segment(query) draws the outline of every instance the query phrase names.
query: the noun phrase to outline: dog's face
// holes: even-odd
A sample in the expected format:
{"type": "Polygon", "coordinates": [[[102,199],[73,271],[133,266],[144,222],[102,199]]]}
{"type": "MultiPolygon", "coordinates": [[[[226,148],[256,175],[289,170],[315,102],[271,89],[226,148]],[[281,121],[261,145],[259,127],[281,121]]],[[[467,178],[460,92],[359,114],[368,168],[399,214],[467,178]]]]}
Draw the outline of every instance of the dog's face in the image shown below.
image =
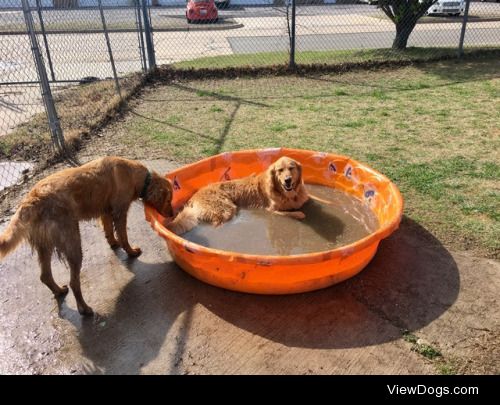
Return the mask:
{"type": "Polygon", "coordinates": [[[273,181],[278,192],[279,191],[287,193],[297,189],[297,187],[302,183],[302,167],[300,163],[288,157],[284,156],[277,160],[270,168],[271,175],[273,176],[273,181]]]}
{"type": "Polygon", "coordinates": [[[171,204],[173,195],[173,188],[169,180],[153,172],[151,182],[148,188],[146,196],[146,201],[154,207],[162,216],[167,217],[173,217],[173,209],[171,204]]]}

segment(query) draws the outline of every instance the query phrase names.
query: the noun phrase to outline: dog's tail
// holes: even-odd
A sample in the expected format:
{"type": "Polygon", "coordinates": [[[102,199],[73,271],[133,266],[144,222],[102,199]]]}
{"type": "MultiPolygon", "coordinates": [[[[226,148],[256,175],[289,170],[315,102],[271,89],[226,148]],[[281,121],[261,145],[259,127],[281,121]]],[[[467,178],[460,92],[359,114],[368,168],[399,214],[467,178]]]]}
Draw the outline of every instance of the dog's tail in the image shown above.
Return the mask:
{"type": "Polygon", "coordinates": [[[193,207],[185,207],[175,218],[174,220],[167,225],[167,228],[173,232],[179,235],[183,234],[187,232],[197,226],[199,221],[196,211],[193,207]]]}
{"type": "Polygon", "coordinates": [[[23,225],[21,218],[22,208],[20,208],[14,215],[6,229],[0,236],[0,260],[14,250],[22,241],[25,237],[25,228],[23,225]]]}

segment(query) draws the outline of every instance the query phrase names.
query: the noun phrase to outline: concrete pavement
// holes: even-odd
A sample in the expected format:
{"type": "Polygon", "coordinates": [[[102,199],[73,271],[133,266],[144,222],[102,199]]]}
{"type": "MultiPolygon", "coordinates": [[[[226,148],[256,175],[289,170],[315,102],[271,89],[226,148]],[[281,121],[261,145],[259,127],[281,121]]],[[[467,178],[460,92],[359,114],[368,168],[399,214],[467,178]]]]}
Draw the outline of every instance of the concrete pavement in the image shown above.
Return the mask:
{"type": "MultiPolygon", "coordinates": [[[[373,261],[355,278],[322,291],[286,296],[263,296],[235,293],[204,284],[186,274],[173,263],[162,241],[145,222],[141,205],[136,203],[129,214],[129,235],[132,242],[143,247],[143,255],[135,260],[128,260],[122,251],[113,252],[107,245],[102,232],[95,223],[82,223],[84,261],[82,275],[82,294],[99,315],[89,319],[79,317],[72,293],[58,304],[38,279],[38,265],[26,245],[0,263],[0,373],[213,374],[413,374],[439,372],[431,362],[411,349],[411,345],[402,338],[403,330],[408,330],[442,352],[445,364],[467,366],[466,372],[498,373],[500,315],[497,309],[500,284],[499,262],[474,257],[462,252],[451,252],[423,228],[406,219],[396,233],[382,243],[373,261]]],[[[54,276],[61,285],[69,281],[69,271],[61,264],[54,261],[54,276]]],[[[148,163],[152,168],[162,171],[170,170],[174,164],[156,160],[148,163]]]]}

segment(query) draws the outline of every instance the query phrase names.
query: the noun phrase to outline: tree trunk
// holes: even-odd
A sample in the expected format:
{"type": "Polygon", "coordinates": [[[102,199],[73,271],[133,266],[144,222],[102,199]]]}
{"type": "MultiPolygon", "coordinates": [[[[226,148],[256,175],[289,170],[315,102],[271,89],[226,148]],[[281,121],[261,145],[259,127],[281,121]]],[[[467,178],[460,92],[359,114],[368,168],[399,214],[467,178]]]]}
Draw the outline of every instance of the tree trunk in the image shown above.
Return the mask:
{"type": "Polygon", "coordinates": [[[402,50],[406,49],[409,37],[413,30],[416,24],[416,20],[414,21],[412,20],[402,19],[402,21],[396,24],[396,36],[393,43],[392,47],[393,49],[402,50]]]}

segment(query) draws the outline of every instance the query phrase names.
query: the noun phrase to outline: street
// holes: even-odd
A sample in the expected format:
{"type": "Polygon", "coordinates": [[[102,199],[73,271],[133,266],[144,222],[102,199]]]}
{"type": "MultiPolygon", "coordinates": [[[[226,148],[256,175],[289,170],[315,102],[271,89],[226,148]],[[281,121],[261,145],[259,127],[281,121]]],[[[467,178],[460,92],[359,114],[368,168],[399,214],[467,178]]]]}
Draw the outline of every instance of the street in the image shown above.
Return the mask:
{"type": "MultiPolygon", "coordinates": [[[[288,47],[288,32],[283,9],[270,7],[247,8],[239,7],[220,11],[221,19],[233,19],[243,27],[235,29],[215,30],[217,24],[205,24],[192,30],[188,27],[177,31],[154,31],[154,41],[157,64],[164,64],[210,56],[279,51],[286,51],[288,47]]],[[[329,6],[299,6],[297,12],[297,51],[384,48],[391,46],[394,35],[394,25],[377,7],[366,5],[333,5],[329,6]]],[[[80,33],[73,32],[47,35],[47,41],[56,80],[78,80],[87,76],[106,78],[112,75],[105,39],[102,33],[80,33]]],[[[0,36],[0,83],[36,80],[29,42],[25,34],[0,36]]],[[[446,19],[435,17],[429,22],[417,25],[410,38],[409,46],[458,46],[462,17],[455,18],[456,23],[446,19]]],[[[118,73],[123,74],[139,70],[141,65],[137,32],[110,32],[110,38],[118,73]]],[[[481,20],[469,23],[464,46],[484,46],[500,44],[500,21],[481,20]]],[[[99,21],[98,10],[44,10],[44,19],[46,27],[57,21],[61,26],[70,27],[72,23],[79,23],[78,28],[84,21],[99,21]]],[[[163,19],[183,18],[184,8],[151,9],[153,27],[169,25],[163,19]]],[[[106,18],[108,25],[128,22],[131,27],[135,24],[134,9],[106,9],[106,18]]],[[[500,15],[500,3],[472,3],[470,14],[500,15]]],[[[0,24],[17,24],[19,29],[24,23],[21,12],[0,12],[0,24]]],[[[45,55],[45,48],[40,35],[39,42],[45,55]]]]}

